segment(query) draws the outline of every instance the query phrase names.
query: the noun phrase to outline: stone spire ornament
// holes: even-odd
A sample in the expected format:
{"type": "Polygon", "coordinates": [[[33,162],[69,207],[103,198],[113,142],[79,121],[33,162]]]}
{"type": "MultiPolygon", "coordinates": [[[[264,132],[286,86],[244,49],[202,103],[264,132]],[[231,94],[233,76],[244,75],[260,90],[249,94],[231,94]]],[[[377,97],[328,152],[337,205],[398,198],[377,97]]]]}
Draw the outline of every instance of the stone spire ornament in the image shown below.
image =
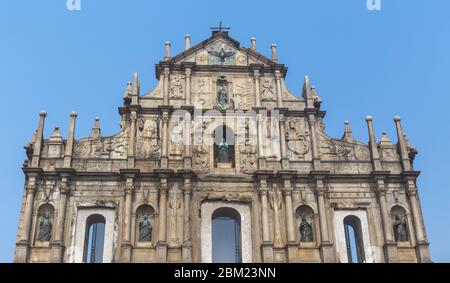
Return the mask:
{"type": "Polygon", "coordinates": [[[349,124],[349,121],[345,121],[345,126],[344,133],[342,139],[344,141],[348,142],[352,142],[353,140],[352,132],[349,124]]]}
{"type": "Polygon", "coordinates": [[[96,117],[95,120],[93,127],[91,131],[91,137],[93,140],[97,140],[100,139],[101,135],[100,122],[100,118],[98,117],[96,117]]]}
{"type": "Polygon", "coordinates": [[[62,135],[58,126],[56,126],[53,131],[50,137],[49,138],[49,142],[62,142],[63,140],[62,135]]]}
{"type": "Polygon", "coordinates": [[[382,136],[380,140],[380,145],[392,145],[392,141],[389,137],[386,131],[383,131],[382,134],[382,136]]]}
{"type": "Polygon", "coordinates": [[[191,35],[190,34],[186,34],[185,37],[185,50],[189,50],[187,49],[191,48],[191,42],[190,44],[191,39],[191,35]]]}

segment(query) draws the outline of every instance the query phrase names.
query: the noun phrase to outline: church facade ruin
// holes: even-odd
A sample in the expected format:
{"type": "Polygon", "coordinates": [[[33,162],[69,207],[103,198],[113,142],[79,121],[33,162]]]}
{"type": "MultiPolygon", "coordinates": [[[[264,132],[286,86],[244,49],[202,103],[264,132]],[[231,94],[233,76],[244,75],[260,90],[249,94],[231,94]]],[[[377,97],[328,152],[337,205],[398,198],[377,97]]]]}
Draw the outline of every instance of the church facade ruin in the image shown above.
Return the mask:
{"type": "Polygon", "coordinates": [[[170,42],[166,43],[165,57],[155,67],[158,84],[154,90],[142,94],[137,72],[132,83],[128,81],[123,97],[123,104],[119,109],[121,130],[115,135],[103,137],[97,117],[89,137],[75,140],[76,112],[71,113],[68,137],[64,138],[57,127],[47,139],[43,135],[46,112],[41,112],[38,127],[26,149],[27,158],[23,167],[25,179],[14,260],[20,262],[261,262],[431,262],[429,248],[416,183],[419,172],[413,169],[413,159],[417,152],[404,135],[399,116],[394,118],[398,142],[394,144],[385,132],[377,142],[371,116],[366,117],[369,143],[355,141],[347,121],[342,138],[331,138],[325,132],[320,97],[306,76],[299,96],[289,91],[285,83],[287,67],[278,62],[276,46],[272,44],[272,55],[269,59],[256,51],[256,39],[252,38],[250,47],[244,47],[221,28],[212,32],[211,37],[192,47],[187,34],[185,51],[175,56],[170,55],[170,42]],[[231,235],[225,241],[219,234],[231,235]]]}

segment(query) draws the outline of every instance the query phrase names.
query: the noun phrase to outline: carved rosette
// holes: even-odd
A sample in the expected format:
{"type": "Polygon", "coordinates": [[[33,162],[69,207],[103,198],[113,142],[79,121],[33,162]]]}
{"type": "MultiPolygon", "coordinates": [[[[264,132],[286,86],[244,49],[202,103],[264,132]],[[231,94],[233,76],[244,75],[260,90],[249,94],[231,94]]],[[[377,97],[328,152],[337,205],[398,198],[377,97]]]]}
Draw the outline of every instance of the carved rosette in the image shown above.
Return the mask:
{"type": "Polygon", "coordinates": [[[370,152],[368,147],[364,145],[358,145],[355,147],[355,151],[356,157],[360,160],[369,160],[370,158],[370,152]]]}

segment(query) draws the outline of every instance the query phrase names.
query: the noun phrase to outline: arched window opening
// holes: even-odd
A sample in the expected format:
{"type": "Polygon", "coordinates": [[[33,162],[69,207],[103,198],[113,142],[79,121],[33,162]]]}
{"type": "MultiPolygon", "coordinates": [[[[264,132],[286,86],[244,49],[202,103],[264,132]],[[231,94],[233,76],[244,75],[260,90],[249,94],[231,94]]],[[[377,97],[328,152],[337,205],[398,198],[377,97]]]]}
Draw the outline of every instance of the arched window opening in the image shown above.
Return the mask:
{"type": "Polygon", "coordinates": [[[234,168],[235,164],[234,147],[235,142],[234,141],[234,134],[233,130],[229,127],[224,125],[216,128],[214,132],[214,159],[215,167],[220,168],[234,168]]]}
{"type": "Polygon", "coordinates": [[[136,211],[136,238],[138,242],[142,242],[151,243],[153,239],[154,231],[154,208],[147,204],[143,204],[136,211]]]}
{"type": "Polygon", "coordinates": [[[359,218],[355,216],[351,215],[344,218],[344,224],[346,244],[347,254],[349,264],[354,262],[361,263],[365,262],[364,247],[363,239],[362,235],[361,222],[359,218]]]}
{"type": "Polygon", "coordinates": [[[240,214],[235,209],[223,207],[215,210],[212,216],[212,262],[217,263],[242,263],[241,231],[241,223],[240,214]]]}
{"type": "Polygon", "coordinates": [[[54,215],[54,211],[55,211],[53,206],[49,204],[45,204],[41,206],[40,205],[38,212],[38,226],[37,241],[44,242],[48,242],[51,240],[52,234],[53,221],[54,215]]]}
{"type": "Polygon", "coordinates": [[[83,258],[83,263],[99,263],[103,262],[104,241],[105,233],[105,226],[106,222],[105,218],[101,215],[97,214],[93,214],[88,217],[86,221],[86,227],[83,258]]]}
{"type": "Polygon", "coordinates": [[[396,242],[404,242],[409,241],[409,231],[407,221],[407,215],[406,210],[402,207],[397,205],[392,208],[391,211],[392,223],[396,242]]]}
{"type": "Polygon", "coordinates": [[[296,212],[298,227],[298,229],[300,237],[300,242],[313,242],[315,241],[314,230],[314,213],[311,207],[310,207],[306,205],[302,205],[297,208],[296,212]]]}

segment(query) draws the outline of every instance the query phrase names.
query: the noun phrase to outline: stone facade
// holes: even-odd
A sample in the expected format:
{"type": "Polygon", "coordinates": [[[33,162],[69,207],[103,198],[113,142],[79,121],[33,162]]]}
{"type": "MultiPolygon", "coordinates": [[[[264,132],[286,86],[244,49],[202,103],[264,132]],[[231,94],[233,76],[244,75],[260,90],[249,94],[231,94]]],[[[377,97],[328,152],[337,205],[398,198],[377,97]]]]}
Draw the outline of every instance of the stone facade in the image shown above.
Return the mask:
{"type": "Polygon", "coordinates": [[[157,87],[152,91],[141,95],[139,77],[135,74],[133,82],[128,82],[119,111],[121,130],[113,136],[102,136],[99,119],[95,120],[91,137],[74,140],[76,113],[70,114],[70,130],[66,140],[57,128],[47,140],[43,136],[45,112],[41,112],[38,128],[26,150],[28,158],[23,167],[25,178],[14,262],[82,262],[86,241],[87,220],[90,215],[101,217],[106,222],[102,262],[211,262],[211,222],[214,211],[222,206],[234,209],[240,216],[242,262],[348,262],[345,219],[353,220],[359,233],[364,262],[431,262],[416,183],[419,172],[413,169],[413,161],[416,151],[409,143],[402,130],[399,117],[394,117],[398,141],[395,145],[384,132],[380,142],[376,141],[371,117],[366,118],[370,142],[365,143],[354,140],[348,122],[341,140],[332,138],[325,133],[323,120],[325,113],[321,108],[321,100],[306,76],[301,95],[296,97],[287,88],[285,82],[287,68],[278,62],[276,46],[272,44],[272,58],[267,58],[256,51],[256,41],[253,37],[251,48],[243,47],[226,32],[221,30],[196,46],[190,47],[190,36],[186,36],[186,50],[173,58],[170,54],[170,42],[166,43],[165,59],[156,65],[157,87]],[[217,147],[215,132],[223,127],[227,132],[229,162],[219,162],[216,155],[217,147]],[[140,231],[142,215],[147,216],[152,226],[151,240],[140,241],[140,231]],[[303,239],[300,228],[303,221],[308,222],[311,233],[303,239]],[[407,232],[399,237],[396,224],[401,219],[407,232]],[[46,239],[43,230],[51,228],[51,236],[46,239]]]}

